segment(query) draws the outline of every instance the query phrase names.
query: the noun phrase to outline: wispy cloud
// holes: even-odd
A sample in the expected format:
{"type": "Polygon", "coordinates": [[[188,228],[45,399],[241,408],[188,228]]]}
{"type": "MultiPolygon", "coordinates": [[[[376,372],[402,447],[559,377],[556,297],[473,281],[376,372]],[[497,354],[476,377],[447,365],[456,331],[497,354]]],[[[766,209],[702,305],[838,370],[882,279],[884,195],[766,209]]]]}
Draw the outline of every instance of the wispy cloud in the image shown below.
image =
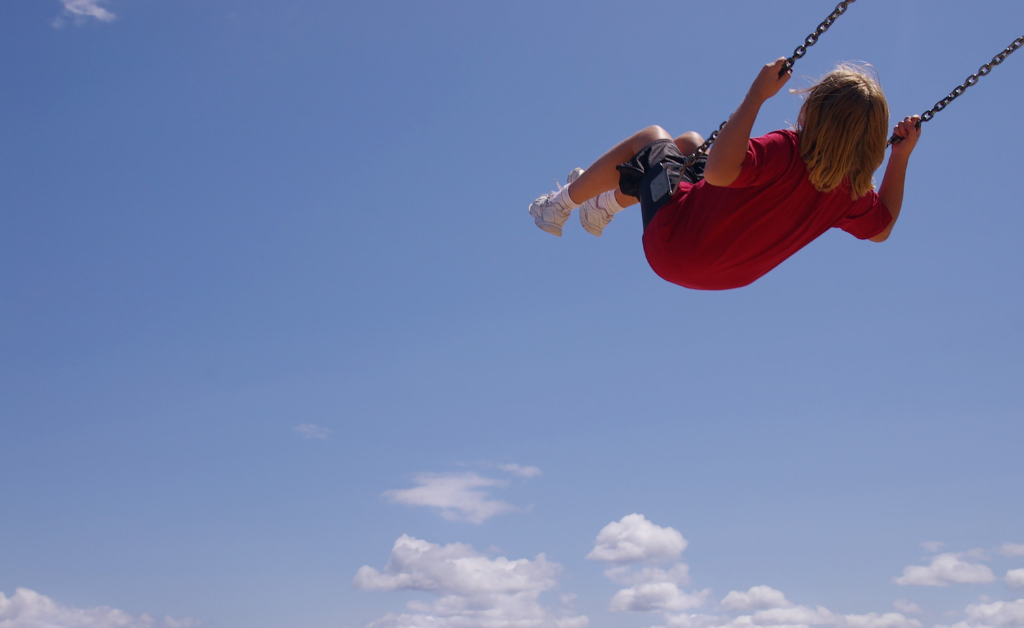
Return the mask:
{"type": "MultiPolygon", "coordinates": [[[[71,19],[76,24],[82,24],[88,19],[93,18],[105,22],[112,22],[116,17],[113,13],[102,7],[101,4],[106,4],[108,0],[61,0],[64,9],[63,15],[71,19]]],[[[64,17],[58,17],[53,24],[55,27],[59,28],[65,24],[64,17]]]]}
{"type": "Polygon", "coordinates": [[[475,551],[471,545],[454,543],[442,546],[403,534],[394,544],[389,561],[382,572],[368,566],[360,567],[353,581],[353,587],[363,590],[393,591],[406,590],[423,591],[439,596],[434,602],[413,601],[408,604],[409,613],[398,615],[390,613],[369,624],[367,628],[429,627],[434,628],[488,628],[496,626],[535,626],[539,628],[585,628],[588,624],[588,617],[571,613],[572,596],[561,596],[563,609],[558,612],[543,606],[537,601],[540,594],[556,587],[561,567],[541,554],[532,559],[509,560],[505,557],[490,558],[475,551]]]}
{"type": "Polygon", "coordinates": [[[454,521],[463,521],[479,524],[496,515],[517,510],[511,504],[493,498],[487,489],[508,486],[509,481],[490,478],[470,472],[458,474],[438,474],[424,473],[416,475],[412,480],[417,486],[406,489],[395,489],[386,491],[383,496],[393,502],[404,505],[429,507],[439,509],[442,517],[454,521]]]}
{"type": "Polygon", "coordinates": [[[201,622],[189,618],[179,619],[168,617],[158,620],[146,614],[135,616],[123,611],[105,606],[82,609],[62,604],[46,596],[25,588],[18,588],[10,598],[0,591],[0,625],[12,628],[41,628],[45,627],[78,628],[191,628],[201,626],[201,622]]]}
{"type": "Polygon", "coordinates": [[[1024,544],[1010,543],[1004,543],[998,550],[1000,553],[1006,556],[1017,557],[1024,557],[1024,544]]]}
{"type": "Polygon", "coordinates": [[[605,576],[617,584],[630,586],[649,583],[668,582],[679,585],[686,585],[690,584],[689,566],[683,563],[679,563],[666,570],[655,567],[646,567],[639,570],[629,566],[620,566],[611,568],[603,572],[605,576]]]}
{"type": "Polygon", "coordinates": [[[1016,569],[1010,570],[1006,573],[1005,580],[1008,587],[1012,589],[1024,589],[1024,568],[1016,569]]]}
{"type": "Polygon", "coordinates": [[[918,613],[922,613],[923,609],[919,605],[904,598],[893,602],[893,606],[896,610],[906,614],[918,613]]]}
{"type": "Polygon", "coordinates": [[[541,471],[538,467],[532,466],[523,466],[514,463],[497,465],[499,469],[523,478],[530,479],[541,475],[541,471]]]}
{"type": "Polygon", "coordinates": [[[292,429],[307,439],[328,440],[332,431],[327,428],[318,426],[314,424],[301,424],[292,429]]]}
{"type": "Polygon", "coordinates": [[[688,593],[684,591],[676,584],[669,582],[653,582],[638,585],[625,589],[620,590],[614,595],[609,604],[609,612],[683,611],[700,607],[706,604],[712,591],[708,589],[697,592],[688,593]]]}

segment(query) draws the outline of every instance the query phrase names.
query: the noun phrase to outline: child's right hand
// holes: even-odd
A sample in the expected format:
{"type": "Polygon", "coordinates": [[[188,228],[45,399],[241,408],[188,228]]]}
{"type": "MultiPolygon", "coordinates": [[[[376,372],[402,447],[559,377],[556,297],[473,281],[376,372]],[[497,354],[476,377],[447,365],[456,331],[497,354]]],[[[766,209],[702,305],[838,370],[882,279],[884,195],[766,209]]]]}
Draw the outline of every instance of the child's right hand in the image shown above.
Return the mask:
{"type": "Polygon", "coordinates": [[[788,70],[780,78],[779,74],[786,60],[786,57],[781,57],[775,61],[764,66],[750,88],[749,94],[763,102],[770,98],[779,92],[792,76],[792,69],[788,70]]]}

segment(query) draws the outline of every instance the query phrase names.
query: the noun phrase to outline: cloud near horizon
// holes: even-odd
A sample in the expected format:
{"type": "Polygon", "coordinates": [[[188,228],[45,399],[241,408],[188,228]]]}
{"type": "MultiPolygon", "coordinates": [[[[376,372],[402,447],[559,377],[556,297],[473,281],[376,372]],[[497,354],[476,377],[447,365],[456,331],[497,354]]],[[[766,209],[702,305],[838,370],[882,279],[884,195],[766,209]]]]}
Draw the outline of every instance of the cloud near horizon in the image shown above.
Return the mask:
{"type": "Polygon", "coordinates": [[[962,559],[962,555],[955,553],[945,553],[934,557],[928,566],[911,565],[904,568],[902,577],[893,578],[893,582],[904,587],[909,585],[943,587],[953,584],[987,584],[995,581],[995,576],[988,566],[976,563],[970,563],[962,559]]]}
{"type": "MultiPolygon", "coordinates": [[[[925,628],[920,620],[907,615],[926,612],[917,604],[902,598],[891,603],[896,612],[838,613],[819,605],[793,603],[781,591],[765,585],[730,591],[716,603],[709,589],[686,591],[691,582],[690,566],[677,561],[688,543],[676,529],[655,524],[636,512],[602,528],[587,558],[612,563],[603,574],[621,587],[610,599],[607,612],[656,614],[661,619],[642,623],[653,628],[925,628]]],[[[360,590],[425,592],[438,597],[434,601],[412,600],[404,613],[389,613],[364,628],[587,628],[590,619],[572,609],[574,595],[561,595],[562,603],[556,610],[543,605],[538,599],[558,586],[562,566],[539,554],[533,559],[490,558],[465,544],[455,543],[443,546],[404,535],[395,542],[390,559],[382,571],[363,565],[352,582],[360,590]]],[[[997,602],[983,595],[979,603],[971,604],[962,611],[963,622],[932,628],[1024,628],[1024,599],[997,602]]],[[[916,582],[971,583],[988,580],[984,572],[964,559],[986,554],[978,549],[957,554],[940,554],[922,573],[912,570],[904,576],[916,582]]],[[[1007,571],[1007,585],[1024,580],[1024,568],[1007,571]]]]}
{"type": "Polygon", "coordinates": [[[353,579],[353,587],[362,590],[389,591],[411,590],[427,592],[439,597],[433,602],[412,601],[407,604],[410,613],[397,614],[391,613],[369,624],[367,628],[491,628],[519,626],[534,628],[586,628],[589,621],[586,616],[573,614],[570,607],[572,596],[562,596],[563,608],[557,611],[542,606],[538,600],[539,595],[556,587],[561,566],[540,554],[533,559],[510,560],[505,557],[489,558],[466,544],[454,543],[442,546],[403,534],[395,543],[388,562],[382,572],[366,565],[360,568],[353,579]]]}
{"type": "Polygon", "coordinates": [[[951,626],[937,626],[933,628],[1019,628],[1024,626],[1024,599],[1019,599],[1015,601],[1000,601],[988,603],[977,603],[967,606],[964,612],[968,618],[951,626]]]}
{"type": "Polygon", "coordinates": [[[734,617],[703,614],[693,614],[665,615],[665,625],[674,628],[788,628],[816,626],[832,626],[836,628],[922,628],[922,624],[917,620],[908,618],[900,613],[837,614],[822,606],[811,607],[790,605],[784,608],[775,608],[759,610],[751,614],[734,617]]]}
{"type": "Polygon", "coordinates": [[[609,603],[608,612],[678,612],[700,607],[706,604],[711,594],[710,590],[687,592],[680,587],[690,584],[689,566],[680,562],[667,569],[654,567],[635,568],[636,563],[670,563],[678,560],[688,543],[681,533],[673,528],[659,526],[648,520],[641,514],[633,513],[607,525],[598,533],[594,547],[585,558],[619,565],[605,571],[605,576],[617,584],[628,586],[615,594],[609,603]]]}
{"type": "Polygon", "coordinates": [[[12,596],[8,598],[0,591],[0,626],[7,628],[194,628],[203,625],[199,621],[188,618],[177,619],[168,617],[158,620],[146,614],[135,616],[123,611],[105,606],[81,609],[62,604],[46,596],[25,588],[17,588],[12,596]]]}
{"type": "Polygon", "coordinates": [[[780,608],[787,608],[795,606],[786,599],[783,593],[770,587],[762,585],[750,588],[747,592],[731,591],[720,603],[723,608],[730,611],[738,611],[742,612],[780,608]]]}

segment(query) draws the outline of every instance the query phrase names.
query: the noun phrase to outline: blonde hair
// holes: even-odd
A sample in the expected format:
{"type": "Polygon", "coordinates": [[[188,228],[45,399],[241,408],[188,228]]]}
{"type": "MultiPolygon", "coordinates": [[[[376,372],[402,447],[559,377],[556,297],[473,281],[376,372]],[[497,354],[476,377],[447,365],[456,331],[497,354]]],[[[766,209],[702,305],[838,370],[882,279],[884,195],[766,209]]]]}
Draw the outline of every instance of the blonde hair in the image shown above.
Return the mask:
{"type": "Polygon", "coordinates": [[[875,76],[864,67],[850,64],[841,64],[810,88],[793,92],[806,94],[798,119],[797,128],[800,139],[800,153],[807,167],[812,185],[821,193],[832,192],[848,179],[853,199],[860,198],[874,188],[872,176],[884,159],[888,136],[889,108],[881,88],[875,76]]]}

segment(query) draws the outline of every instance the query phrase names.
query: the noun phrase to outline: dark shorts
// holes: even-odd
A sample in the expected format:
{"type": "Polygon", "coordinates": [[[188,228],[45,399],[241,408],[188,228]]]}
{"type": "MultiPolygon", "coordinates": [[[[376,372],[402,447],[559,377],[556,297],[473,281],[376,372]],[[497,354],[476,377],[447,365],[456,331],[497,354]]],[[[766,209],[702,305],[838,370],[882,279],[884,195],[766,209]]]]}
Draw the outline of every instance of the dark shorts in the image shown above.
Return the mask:
{"type": "Polygon", "coordinates": [[[656,140],[645,147],[629,161],[616,167],[620,174],[619,186],[621,193],[640,199],[644,230],[646,228],[659,209],[669,201],[678,189],[679,181],[686,181],[694,185],[702,180],[707,157],[702,154],[692,166],[685,166],[687,159],[671,139],[656,140]]]}

